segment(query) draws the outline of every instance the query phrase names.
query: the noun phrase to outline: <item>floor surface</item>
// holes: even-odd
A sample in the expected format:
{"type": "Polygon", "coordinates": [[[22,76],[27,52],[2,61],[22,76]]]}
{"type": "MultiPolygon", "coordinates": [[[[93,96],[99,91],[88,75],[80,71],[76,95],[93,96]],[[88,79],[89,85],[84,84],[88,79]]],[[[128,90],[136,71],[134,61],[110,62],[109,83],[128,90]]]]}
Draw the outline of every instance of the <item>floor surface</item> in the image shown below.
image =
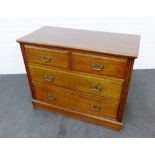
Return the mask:
{"type": "Polygon", "coordinates": [[[82,137],[98,137],[102,138],[107,137],[125,137],[155,137],[155,70],[135,70],[133,74],[128,99],[127,109],[126,113],[124,130],[122,132],[118,132],[98,126],[76,120],[56,114],[32,108],[31,103],[31,96],[27,80],[26,75],[0,75],[0,137],[37,137],[35,138],[43,137],[82,137]]]}

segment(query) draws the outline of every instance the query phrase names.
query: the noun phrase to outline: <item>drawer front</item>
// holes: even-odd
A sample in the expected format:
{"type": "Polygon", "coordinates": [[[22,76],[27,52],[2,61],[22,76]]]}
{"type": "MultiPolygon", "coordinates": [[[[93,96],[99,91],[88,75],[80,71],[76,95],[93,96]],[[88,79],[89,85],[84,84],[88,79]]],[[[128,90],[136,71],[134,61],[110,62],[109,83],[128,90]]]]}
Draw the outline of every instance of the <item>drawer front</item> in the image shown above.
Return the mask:
{"type": "Polygon", "coordinates": [[[29,65],[30,71],[31,76],[33,81],[39,82],[44,84],[53,85],[54,85],[75,90],[100,96],[109,98],[118,99],[120,98],[120,96],[122,88],[123,80],[117,79],[113,80],[108,78],[104,79],[105,78],[90,77],[92,76],[82,75],[77,73],[73,73],[65,71],[53,69],[47,69],[42,67],[38,67],[33,65],[29,65]]]}
{"type": "Polygon", "coordinates": [[[116,58],[114,57],[98,56],[88,54],[74,53],[72,55],[72,68],[73,70],[85,72],[95,74],[109,76],[113,77],[122,78],[125,76],[125,72],[127,63],[127,58],[116,58]]]}
{"type": "Polygon", "coordinates": [[[86,96],[83,96],[82,94],[75,92],[71,90],[66,89],[53,86],[50,87],[38,85],[34,84],[35,96],[37,100],[45,102],[51,104],[67,108],[73,110],[90,114],[103,117],[108,117],[114,119],[116,118],[118,109],[118,104],[112,101],[104,100],[99,99],[86,96]]]}
{"type": "Polygon", "coordinates": [[[54,49],[39,47],[35,46],[31,46],[25,45],[24,48],[25,46],[25,51],[28,62],[41,64],[51,66],[59,67],[64,68],[68,68],[68,55],[66,51],[54,50],[54,49]]]}

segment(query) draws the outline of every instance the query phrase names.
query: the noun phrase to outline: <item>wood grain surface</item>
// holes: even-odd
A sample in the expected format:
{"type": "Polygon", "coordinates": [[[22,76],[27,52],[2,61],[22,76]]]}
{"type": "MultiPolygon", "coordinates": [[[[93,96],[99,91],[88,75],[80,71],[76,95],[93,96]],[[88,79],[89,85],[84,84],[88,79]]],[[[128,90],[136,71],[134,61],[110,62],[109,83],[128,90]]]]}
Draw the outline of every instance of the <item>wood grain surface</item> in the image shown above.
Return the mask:
{"type": "Polygon", "coordinates": [[[102,32],[83,30],[78,30],[65,28],[49,27],[44,27],[22,38],[17,40],[20,44],[31,90],[32,94],[32,103],[34,107],[64,114],[68,116],[114,129],[119,131],[122,129],[126,104],[130,82],[133,69],[134,60],[138,56],[138,52],[140,37],[136,35],[121,34],[117,33],[102,32]]]}
{"type": "Polygon", "coordinates": [[[72,54],[72,68],[73,70],[85,72],[99,75],[103,75],[113,77],[120,78],[124,78],[127,64],[128,59],[126,58],[122,58],[114,57],[110,56],[110,57],[102,55],[103,56],[98,56],[89,54],[73,53],[72,54]],[[102,65],[102,69],[100,70],[95,70],[92,66],[93,64],[97,64],[102,65]]]}
{"type": "Polygon", "coordinates": [[[139,48],[140,36],[136,35],[127,34],[115,33],[107,32],[91,31],[87,30],[71,29],[67,28],[49,27],[45,26],[36,31],[32,32],[32,33],[21,38],[17,40],[18,42],[23,43],[30,43],[40,45],[44,45],[61,47],[68,48],[85,50],[98,52],[101,53],[106,53],[131,57],[137,57],[139,48]]]}
{"type": "Polygon", "coordinates": [[[53,85],[66,88],[83,92],[105,97],[119,100],[121,94],[123,82],[123,80],[117,79],[113,80],[106,78],[107,79],[83,75],[81,74],[73,73],[65,71],[54,69],[49,69],[42,67],[40,67],[29,64],[30,72],[32,79],[32,81],[37,82],[43,83],[44,84],[53,85]],[[101,90],[98,91],[93,89],[95,87],[94,85],[101,87],[101,90]],[[46,75],[48,79],[46,81],[45,77],[46,75]]]}
{"type": "Polygon", "coordinates": [[[35,92],[36,100],[42,101],[47,103],[59,106],[73,110],[81,112],[98,116],[103,117],[108,117],[114,119],[116,119],[117,115],[118,105],[118,103],[111,100],[104,99],[100,99],[86,96],[79,92],[78,94],[77,92],[72,90],[66,89],[60,87],[41,85],[34,83],[34,88],[35,92]]]}
{"type": "Polygon", "coordinates": [[[40,47],[32,46],[25,45],[24,48],[25,46],[25,51],[27,59],[28,62],[41,64],[45,65],[58,67],[63,68],[68,68],[68,62],[69,64],[68,57],[68,53],[67,51],[59,50],[51,48],[40,47]],[[44,59],[44,57],[49,59],[48,60],[44,59]]]}

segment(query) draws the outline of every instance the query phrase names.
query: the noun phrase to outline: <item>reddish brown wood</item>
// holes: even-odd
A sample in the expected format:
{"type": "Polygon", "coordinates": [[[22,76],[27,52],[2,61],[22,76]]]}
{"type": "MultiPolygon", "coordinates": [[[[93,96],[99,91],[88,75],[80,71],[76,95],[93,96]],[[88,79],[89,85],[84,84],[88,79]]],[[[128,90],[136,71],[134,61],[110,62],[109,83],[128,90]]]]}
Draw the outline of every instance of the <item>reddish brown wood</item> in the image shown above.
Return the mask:
{"type": "Polygon", "coordinates": [[[74,118],[93,123],[119,131],[122,129],[125,110],[128,93],[133,67],[134,59],[138,56],[139,36],[133,35],[111,33],[69,29],[50,27],[44,27],[40,29],[18,40],[17,40],[20,44],[25,65],[32,94],[32,103],[34,107],[60,113],[74,118]],[[45,96],[47,90],[42,88],[46,86],[50,92],[51,91],[57,94],[61,99],[57,102],[49,102],[45,96]],[[97,103],[101,108],[106,107],[99,112],[90,112],[88,106],[91,101],[97,103]],[[99,72],[92,70],[92,63],[103,64],[106,69],[99,72]],[[55,57],[53,62],[42,62],[42,56],[45,52],[49,56],[53,56],[55,57]],[[44,79],[46,74],[54,75],[54,81],[50,82],[44,79]],[[99,91],[91,87],[92,83],[101,86],[99,91]],[[30,47],[30,50],[26,50],[25,47],[30,47]],[[34,87],[34,82],[37,86],[34,87]]]}
{"type": "Polygon", "coordinates": [[[72,90],[59,87],[53,86],[44,85],[33,83],[33,88],[34,86],[36,100],[42,101],[50,104],[62,107],[76,111],[77,111],[93,115],[95,116],[104,117],[110,118],[116,120],[117,113],[118,109],[118,103],[114,101],[102,98],[103,99],[91,97],[86,96],[80,92],[74,91],[72,90]],[[97,109],[94,109],[94,106],[97,107],[97,109]],[[48,95],[52,96],[52,98],[48,98],[50,97],[48,95]]]}
{"type": "Polygon", "coordinates": [[[23,44],[20,44],[20,47],[21,49],[24,62],[26,71],[27,72],[27,76],[29,84],[31,90],[32,98],[35,98],[35,95],[34,90],[32,85],[32,81],[29,68],[28,65],[28,64],[25,53],[25,49],[23,44]]]}
{"type": "Polygon", "coordinates": [[[79,49],[98,52],[101,53],[110,53],[110,54],[126,56],[131,57],[137,57],[138,55],[139,44],[140,36],[136,35],[123,34],[119,33],[102,32],[96,31],[81,30],[75,29],[62,28],[54,27],[43,27],[36,31],[35,31],[28,35],[17,40],[18,42],[23,43],[30,43],[40,45],[44,45],[60,47],[68,48],[69,47],[73,49],[79,49]]]}
{"type": "Polygon", "coordinates": [[[100,78],[91,76],[87,76],[80,73],[79,75],[79,73],[67,72],[63,70],[52,68],[48,69],[44,67],[37,66],[30,64],[29,67],[31,76],[33,81],[38,82],[43,84],[54,85],[56,86],[70,89],[75,90],[86,93],[104,97],[119,100],[122,90],[123,80],[115,78],[111,78],[105,77],[100,78]],[[92,86],[93,85],[99,85],[101,88],[101,90],[97,91],[95,91],[92,86]],[[53,80],[49,81],[44,79],[45,75],[49,76],[47,77],[52,77],[53,80]]]}
{"type": "Polygon", "coordinates": [[[127,65],[128,58],[115,57],[104,55],[102,53],[102,56],[98,56],[90,54],[73,53],[72,56],[72,69],[76,71],[79,71],[89,73],[100,75],[109,76],[109,77],[124,78],[127,65]],[[91,65],[93,64],[99,64],[103,66],[103,68],[102,69],[98,71],[99,70],[94,70],[91,65]]]}
{"type": "Polygon", "coordinates": [[[108,128],[118,131],[121,131],[123,128],[123,124],[120,122],[119,122],[112,120],[108,119],[95,116],[84,113],[79,112],[75,111],[65,108],[58,106],[47,104],[47,103],[36,100],[33,100],[32,102],[33,106],[40,109],[45,110],[52,112],[55,112],[61,114],[77,119],[87,122],[96,124],[97,125],[98,125],[108,128]]]}
{"type": "Polygon", "coordinates": [[[128,62],[128,66],[126,71],[126,75],[124,84],[121,97],[120,104],[118,112],[118,121],[123,122],[125,112],[127,103],[125,102],[127,102],[127,98],[130,84],[132,73],[133,69],[134,59],[129,59],[128,62]]]}
{"type": "Polygon", "coordinates": [[[29,63],[35,63],[44,65],[57,67],[64,68],[64,69],[68,68],[68,51],[64,50],[59,50],[54,48],[50,48],[39,46],[25,45],[25,50],[26,58],[29,63]],[[45,57],[43,56],[50,58],[50,60],[48,61],[44,61],[43,57],[45,57]]]}

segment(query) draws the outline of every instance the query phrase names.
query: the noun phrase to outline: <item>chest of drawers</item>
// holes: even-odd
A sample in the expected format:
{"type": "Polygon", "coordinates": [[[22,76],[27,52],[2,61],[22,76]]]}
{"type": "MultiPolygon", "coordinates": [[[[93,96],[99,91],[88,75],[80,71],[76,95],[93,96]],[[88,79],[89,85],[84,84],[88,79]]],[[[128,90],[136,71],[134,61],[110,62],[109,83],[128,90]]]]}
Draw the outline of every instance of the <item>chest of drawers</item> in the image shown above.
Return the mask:
{"type": "Polygon", "coordinates": [[[25,65],[32,94],[32,105],[37,108],[66,115],[81,120],[110,128],[119,131],[123,128],[123,120],[125,111],[128,92],[134,61],[138,54],[139,43],[140,37],[136,35],[132,35],[113,33],[102,32],[82,30],[77,30],[65,28],[49,27],[43,27],[38,30],[33,32],[32,33],[17,40],[20,44],[21,49],[25,65]]]}

